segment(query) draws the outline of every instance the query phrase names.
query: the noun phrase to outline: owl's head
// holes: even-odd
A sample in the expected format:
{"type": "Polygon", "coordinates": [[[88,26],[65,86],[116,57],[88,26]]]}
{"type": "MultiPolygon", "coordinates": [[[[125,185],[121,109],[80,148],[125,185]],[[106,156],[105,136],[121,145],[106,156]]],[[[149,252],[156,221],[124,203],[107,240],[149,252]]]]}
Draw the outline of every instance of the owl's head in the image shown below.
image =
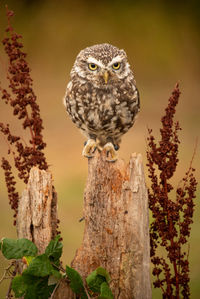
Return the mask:
{"type": "Polygon", "coordinates": [[[114,46],[105,43],[91,46],[84,49],[79,53],[77,57],[71,72],[71,77],[78,77],[84,81],[91,82],[95,87],[100,88],[106,87],[117,84],[122,80],[132,73],[129,64],[127,60],[127,56],[124,50],[121,50],[114,46]]]}

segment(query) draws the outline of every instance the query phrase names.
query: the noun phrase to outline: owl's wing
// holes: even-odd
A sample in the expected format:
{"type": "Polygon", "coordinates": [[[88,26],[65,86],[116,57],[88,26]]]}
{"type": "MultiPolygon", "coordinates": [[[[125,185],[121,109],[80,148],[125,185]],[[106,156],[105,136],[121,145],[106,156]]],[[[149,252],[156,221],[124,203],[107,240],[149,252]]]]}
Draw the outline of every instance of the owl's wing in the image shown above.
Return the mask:
{"type": "Polygon", "coordinates": [[[138,111],[140,111],[140,96],[139,91],[136,86],[137,95],[138,107],[138,111]]]}
{"type": "Polygon", "coordinates": [[[135,87],[130,88],[129,92],[127,96],[127,105],[130,110],[130,111],[133,115],[133,119],[135,117],[140,110],[140,97],[139,92],[135,85],[133,86],[135,87]]]}

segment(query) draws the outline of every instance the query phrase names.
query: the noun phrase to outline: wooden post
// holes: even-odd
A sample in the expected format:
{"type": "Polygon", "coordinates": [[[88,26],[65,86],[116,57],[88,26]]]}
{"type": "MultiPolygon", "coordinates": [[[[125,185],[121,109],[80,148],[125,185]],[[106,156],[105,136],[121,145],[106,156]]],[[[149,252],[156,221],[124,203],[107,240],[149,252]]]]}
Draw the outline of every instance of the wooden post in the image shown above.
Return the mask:
{"type": "MultiPolygon", "coordinates": [[[[18,238],[26,238],[34,242],[38,249],[38,254],[44,253],[45,249],[48,244],[57,234],[57,194],[54,189],[52,177],[51,173],[47,171],[41,170],[36,167],[33,167],[30,172],[29,180],[27,186],[23,192],[21,197],[19,201],[18,209],[17,222],[17,232],[18,238]]],[[[57,299],[74,299],[75,297],[68,283],[63,279],[60,283],[54,294],[52,298],[57,299]]],[[[20,272],[23,270],[23,266],[19,265],[20,272]]]]}
{"type": "Polygon", "coordinates": [[[94,158],[88,160],[88,176],[84,199],[84,207],[85,227],[83,239],[81,247],[77,251],[75,257],[72,263],[72,267],[79,271],[84,278],[99,266],[103,267],[110,273],[111,279],[111,287],[114,298],[129,299],[151,299],[150,268],[149,220],[148,200],[141,155],[133,154],[127,167],[123,160],[119,159],[114,163],[107,162],[105,152],[100,154],[97,152],[94,158]]]}
{"type": "MultiPolygon", "coordinates": [[[[119,159],[113,163],[106,161],[106,156],[105,152],[99,153],[97,150],[94,158],[89,159],[88,164],[88,177],[84,197],[84,210],[85,226],[83,240],[72,262],[72,266],[85,278],[94,270],[100,266],[104,267],[109,273],[111,278],[110,284],[114,297],[120,299],[151,299],[150,268],[150,262],[148,206],[148,200],[141,155],[132,154],[129,164],[126,166],[123,160],[119,159]]],[[[31,171],[29,181],[27,187],[24,191],[20,200],[17,222],[17,229],[19,238],[25,237],[33,241],[42,253],[49,242],[56,235],[57,211],[57,201],[56,194],[52,185],[52,178],[49,172],[42,171],[34,167],[31,171]]],[[[71,299],[76,297],[70,289],[68,284],[63,279],[51,298],[58,299],[71,299]]]]}
{"type": "Polygon", "coordinates": [[[43,253],[50,240],[56,236],[57,222],[57,195],[52,184],[52,177],[51,173],[43,170],[38,169],[37,167],[33,167],[30,172],[29,180],[26,188],[23,192],[21,197],[19,201],[18,209],[17,222],[17,232],[18,238],[26,238],[34,242],[37,247],[38,247],[39,253],[43,253]]]}

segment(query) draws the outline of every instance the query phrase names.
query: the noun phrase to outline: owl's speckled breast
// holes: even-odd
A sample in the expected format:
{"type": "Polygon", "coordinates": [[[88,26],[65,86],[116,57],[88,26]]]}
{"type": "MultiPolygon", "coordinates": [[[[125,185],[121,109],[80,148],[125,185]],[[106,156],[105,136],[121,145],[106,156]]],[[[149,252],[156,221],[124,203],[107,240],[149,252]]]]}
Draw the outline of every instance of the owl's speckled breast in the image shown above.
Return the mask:
{"type": "Polygon", "coordinates": [[[79,84],[70,82],[67,89],[66,96],[66,108],[72,120],[83,132],[88,137],[95,137],[99,140],[101,144],[105,144],[110,137],[118,143],[119,143],[120,137],[133,125],[138,109],[138,93],[136,88],[131,83],[123,82],[120,87],[112,86],[106,86],[104,89],[96,88],[90,83],[79,84]]]}

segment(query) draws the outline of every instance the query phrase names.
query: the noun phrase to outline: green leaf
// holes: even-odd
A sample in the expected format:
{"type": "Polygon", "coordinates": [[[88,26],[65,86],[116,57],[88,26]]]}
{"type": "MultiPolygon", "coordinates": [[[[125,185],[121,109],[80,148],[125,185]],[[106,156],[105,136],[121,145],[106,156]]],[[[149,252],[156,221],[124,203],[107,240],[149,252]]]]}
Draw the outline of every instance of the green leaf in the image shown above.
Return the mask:
{"type": "Polygon", "coordinates": [[[48,286],[57,284],[60,280],[60,279],[52,275],[50,277],[49,275],[48,282],[48,286]]]}
{"type": "Polygon", "coordinates": [[[25,283],[25,284],[30,285],[35,284],[40,280],[38,279],[42,279],[39,277],[39,278],[35,276],[30,275],[26,273],[26,270],[24,270],[22,274],[23,279],[25,283]]]}
{"type": "Polygon", "coordinates": [[[98,299],[112,299],[114,298],[111,290],[107,282],[103,282],[101,285],[100,290],[100,297],[99,295],[98,299]]]}
{"type": "Polygon", "coordinates": [[[25,293],[24,299],[38,299],[37,292],[36,294],[37,290],[37,285],[30,285],[27,290],[26,295],[25,293]]]}
{"type": "Polygon", "coordinates": [[[109,273],[106,271],[107,270],[102,267],[98,267],[96,270],[96,272],[97,274],[102,276],[105,277],[107,282],[109,283],[110,282],[110,278],[109,273]]]}
{"type": "Polygon", "coordinates": [[[73,292],[77,294],[81,294],[83,297],[80,298],[87,298],[87,296],[84,289],[83,281],[80,275],[77,271],[72,268],[71,268],[68,266],[66,266],[66,273],[68,277],[70,280],[70,286],[73,292]]]}
{"type": "Polygon", "coordinates": [[[5,239],[2,239],[2,247],[1,249],[4,256],[8,259],[20,259],[24,256],[34,256],[36,255],[38,250],[34,243],[29,240],[24,238],[22,239],[15,240],[7,238],[3,238],[5,239]]]}
{"type": "Polygon", "coordinates": [[[27,274],[39,277],[43,277],[47,276],[51,274],[53,270],[53,268],[49,259],[45,253],[34,258],[30,263],[27,269],[25,270],[24,271],[25,274],[27,274]]]}
{"type": "Polygon", "coordinates": [[[100,293],[101,285],[104,282],[108,282],[110,281],[110,277],[108,273],[104,268],[100,267],[99,267],[89,275],[86,279],[86,281],[89,287],[92,291],[96,293],[100,293]]]}
{"type": "Polygon", "coordinates": [[[25,275],[25,276],[30,282],[28,285],[24,299],[48,299],[53,291],[54,287],[55,289],[55,283],[54,285],[48,286],[48,276],[43,278],[41,277],[34,277],[32,276],[33,279],[32,282],[30,281],[31,277],[30,275],[25,275]]]}
{"type": "Polygon", "coordinates": [[[61,258],[63,245],[60,241],[59,243],[60,235],[58,235],[53,241],[52,239],[46,248],[45,253],[48,257],[54,258],[52,259],[55,261],[59,260],[60,256],[61,258]]]}
{"type": "Polygon", "coordinates": [[[16,275],[12,281],[12,290],[14,291],[16,299],[17,298],[22,297],[25,293],[27,289],[27,285],[24,280],[22,276],[21,275],[17,275],[17,277],[16,275]]]}
{"type": "Polygon", "coordinates": [[[58,279],[61,279],[62,278],[62,274],[57,270],[53,269],[51,272],[52,275],[58,279]]]}
{"type": "Polygon", "coordinates": [[[91,276],[90,274],[86,279],[88,285],[91,290],[96,293],[100,293],[100,287],[103,282],[105,282],[105,278],[103,276],[97,275],[96,276],[95,274],[91,276]]]}
{"type": "Polygon", "coordinates": [[[52,283],[52,285],[48,286],[49,276],[43,277],[37,277],[27,274],[25,269],[21,276],[19,275],[14,278],[12,284],[12,288],[15,293],[15,297],[18,298],[24,295],[24,299],[48,299],[53,291],[56,285],[55,283],[52,283]]]}

